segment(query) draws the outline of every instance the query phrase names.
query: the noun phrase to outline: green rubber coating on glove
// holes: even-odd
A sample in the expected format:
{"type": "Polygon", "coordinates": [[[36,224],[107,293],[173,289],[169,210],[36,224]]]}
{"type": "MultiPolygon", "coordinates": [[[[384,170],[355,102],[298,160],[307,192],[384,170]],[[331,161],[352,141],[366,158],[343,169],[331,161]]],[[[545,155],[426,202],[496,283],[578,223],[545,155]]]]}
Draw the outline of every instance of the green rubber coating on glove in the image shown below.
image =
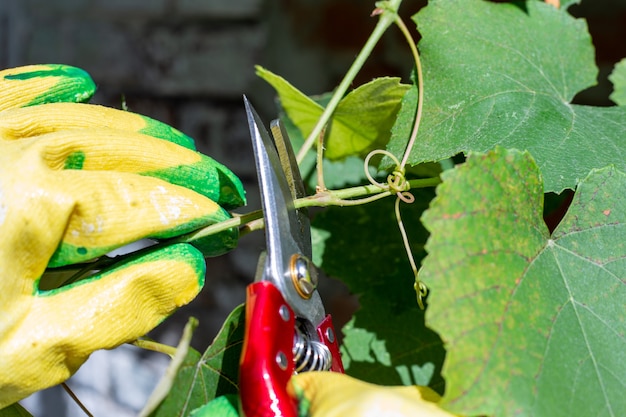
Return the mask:
{"type": "Polygon", "coordinates": [[[27,80],[42,77],[59,77],[59,82],[52,89],[32,99],[25,107],[40,104],[56,102],[84,102],[90,99],[94,94],[96,87],[94,82],[87,72],[79,68],[65,65],[45,65],[49,70],[40,70],[15,74],[6,75],[4,78],[8,80],[27,80]]]}
{"type": "Polygon", "coordinates": [[[304,390],[298,385],[294,383],[293,387],[296,395],[298,405],[297,407],[298,417],[310,417],[310,411],[311,405],[310,401],[306,398],[304,390]]]}
{"type": "Polygon", "coordinates": [[[83,167],[85,159],[85,153],[81,151],[77,151],[70,154],[65,160],[64,169],[68,170],[70,169],[77,170],[81,170],[83,167]]]}
{"type": "Polygon", "coordinates": [[[188,417],[239,417],[238,406],[238,396],[233,394],[226,394],[228,395],[221,396],[214,399],[205,405],[193,410],[188,417]]]}
{"type": "MultiPolygon", "coordinates": [[[[48,267],[53,268],[88,261],[99,257],[108,253],[117,248],[131,242],[122,242],[113,245],[93,247],[87,247],[84,245],[77,246],[66,242],[61,242],[48,262],[48,267]]],[[[168,239],[185,234],[206,226],[230,219],[231,215],[220,207],[220,208],[210,215],[194,219],[176,226],[144,237],[156,239],[168,239]]],[[[208,236],[198,240],[198,248],[208,256],[216,256],[224,253],[236,246],[238,237],[238,230],[229,229],[227,231],[208,236]]]]}
{"type": "Polygon", "coordinates": [[[166,124],[146,116],[139,115],[145,122],[146,126],[137,132],[157,138],[163,139],[173,143],[175,143],[188,149],[196,150],[195,144],[193,139],[176,129],[166,124]]]}
{"type": "Polygon", "coordinates": [[[242,183],[236,175],[222,164],[205,155],[201,155],[201,160],[196,163],[188,165],[182,165],[158,170],[142,172],[141,175],[162,179],[172,184],[183,186],[209,198],[228,210],[241,206],[246,204],[245,193],[242,183]]]}
{"type": "Polygon", "coordinates": [[[102,246],[93,248],[88,248],[84,246],[78,246],[62,242],[61,242],[48,262],[48,267],[53,268],[88,261],[97,258],[110,252],[121,246],[119,245],[102,246]]]}
{"type": "Polygon", "coordinates": [[[170,245],[163,247],[151,247],[135,252],[127,258],[104,270],[88,278],[51,290],[39,290],[39,279],[35,283],[33,295],[42,296],[51,296],[60,292],[65,291],[80,285],[99,280],[130,266],[158,261],[169,260],[184,262],[190,265],[196,273],[199,287],[202,288],[204,284],[206,269],[206,264],[204,260],[204,256],[199,251],[189,244],[179,243],[170,245]]]}

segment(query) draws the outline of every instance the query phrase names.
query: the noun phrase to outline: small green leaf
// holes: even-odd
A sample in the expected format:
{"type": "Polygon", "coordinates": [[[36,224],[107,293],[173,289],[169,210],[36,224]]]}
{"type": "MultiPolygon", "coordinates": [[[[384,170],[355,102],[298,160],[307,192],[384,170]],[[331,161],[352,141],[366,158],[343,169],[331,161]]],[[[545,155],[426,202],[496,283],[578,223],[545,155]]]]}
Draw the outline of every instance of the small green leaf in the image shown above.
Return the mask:
{"type": "Polygon", "coordinates": [[[330,134],[325,141],[325,156],[331,160],[341,159],[351,155],[357,155],[364,156],[372,150],[384,148],[390,138],[390,133],[400,107],[401,99],[410,86],[400,83],[400,78],[385,77],[374,80],[357,88],[346,95],[340,102],[333,116],[330,134]]]}
{"type": "Polygon", "coordinates": [[[626,176],[612,167],[594,171],[580,183],[569,211],[551,237],[542,217],[543,190],[539,170],[529,153],[498,148],[490,153],[470,156],[465,164],[443,173],[444,182],[437,188],[437,196],[421,219],[431,234],[426,246],[427,252],[420,275],[431,290],[426,317],[427,325],[440,334],[445,343],[447,355],[443,370],[447,388],[441,404],[453,412],[465,415],[530,415],[538,417],[581,416],[626,416],[626,398],[623,394],[626,378],[626,311],[623,307],[626,299],[626,206],[622,197],[626,184],[626,176]]]}
{"type": "Polygon", "coordinates": [[[211,346],[201,355],[197,351],[190,349],[175,378],[172,390],[152,416],[159,417],[189,416],[191,412],[219,396],[238,393],[238,381],[239,361],[243,340],[245,320],[244,308],[242,304],[231,312],[211,346]]]}
{"type": "MultiPolygon", "coordinates": [[[[338,189],[361,184],[367,179],[364,170],[364,162],[362,158],[355,156],[349,156],[342,160],[331,161],[327,159],[323,159],[323,170],[326,189],[338,189]]],[[[316,162],[316,154],[315,150],[310,150],[304,159],[299,165],[303,180],[310,190],[315,190],[317,185],[316,162]]],[[[302,135],[300,131],[293,123],[289,117],[283,112],[280,117],[287,131],[294,149],[299,149],[303,144],[305,139],[302,135]]],[[[375,176],[375,169],[370,166],[370,172],[375,176]]]]}
{"type": "Polygon", "coordinates": [[[302,131],[308,134],[313,128],[323,112],[323,107],[291,85],[288,81],[281,77],[260,66],[256,66],[256,71],[258,76],[270,84],[278,93],[282,107],[284,108],[287,114],[298,127],[302,131]]]}
{"type": "Polygon", "coordinates": [[[626,105],[626,59],[622,59],[619,63],[616,64],[613,71],[609,77],[609,80],[614,84],[614,90],[610,97],[612,101],[621,106],[626,105]]]}
{"type": "MultiPolygon", "coordinates": [[[[594,107],[570,104],[575,94],[595,84],[597,72],[592,44],[585,22],[542,2],[536,1],[501,3],[474,0],[461,3],[454,0],[432,0],[415,17],[422,38],[419,44],[424,72],[424,112],[418,137],[409,159],[410,164],[441,160],[461,153],[489,151],[497,145],[528,150],[536,160],[542,172],[546,191],[559,192],[566,188],[573,188],[590,170],[611,163],[626,169],[626,107],[594,107]]],[[[390,140],[388,150],[400,157],[406,148],[406,138],[390,140]]]]}
{"type": "Polygon", "coordinates": [[[0,410],[0,417],[34,417],[18,403],[15,403],[11,405],[0,410]]]}
{"type": "MultiPolygon", "coordinates": [[[[409,85],[400,84],[400,78],[385,77],[374,80],[357,88],[346,95],[339,103],[332,118],[332,122],[329,130],[326,134],[325,149],[324,156],[330,160],[338,160],[353,155],[365,155],[374,149],[383,148],[390,139],[390,131],[400,107],[400,102],[409,85]]],[[[311,132],[323,112],[323,107],[302,93],[282,78],[261,67],[257,67],[257,74],[275,88],[279,95],[281,103],[287,114],[306,137],[311,132]]]]}

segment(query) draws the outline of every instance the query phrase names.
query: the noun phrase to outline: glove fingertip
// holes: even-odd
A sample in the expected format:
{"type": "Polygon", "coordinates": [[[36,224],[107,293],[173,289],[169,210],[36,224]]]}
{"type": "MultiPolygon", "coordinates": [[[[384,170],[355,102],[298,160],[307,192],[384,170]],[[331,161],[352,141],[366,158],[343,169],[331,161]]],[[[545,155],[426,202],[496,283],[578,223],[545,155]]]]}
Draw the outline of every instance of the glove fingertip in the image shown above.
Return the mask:
{"type": "Polygon", "coordinates": [[[84,102],[90,99],[94,94],[96,87],[94,82],[86,71],[72,66],[57,64],[43,64],[26,66],[0,71],[0,111],[10,108],[23,107],[56,102],[84,102]]]}
{"type": "Polygon", "coordinates": [[[197,153],[198,160],[196,162],[184,165],[173,166],[156,170],[140,172],[143,175],[158,178],[173,184],[186,187],[212,200],[225,209],[229,210],[246,204],[245,190],[241,181],[234,173],[225,166],[212,158],[203,154],[197,153]]]}
{"type": "Polygon", "coordinates": [[[161,261],[173,261],[186,263],[195,272],[197,279],[198,291],[204,286],[206,270],[206,264],[202,252],[196,248],[189,244],[181,243],[176,243],[163,246],[155,250],[151,247],[144,249],[146,250],[139,251],[128,259],[115,266],[118,269],[133,266],[140,264],[144,264],[155,263],[161,261]]]}
{"type": "Polygon", "coordinates": [[[161,315],[161,320],[168,316],[180,307],[192,301],[204,286],[206,271],[206,265],[203,254],[199,250],[188,244],[182,243],[175,243],[155,249],[151,247],[145,249],[134,254],[128,259],[116,264],[111,271],[101,275],[114,274],[121,276],[129,273],[138,275],[131,293],[138,294],[147,282],[151,282],[153,295],[145,299],[142,307],[137,307],[143,303],[135,303],[134,308],[145,313],[152,312],[146,316],[161,315]]]}
{"type": "MultiPolygon", "coordinates": [[[[38,290],[39,294],[48,294],[60,291],[65,291],[75,286],[83,285],[108,275],[118,273],[124,269],[136,266],[142,264],[155,263],[159,261],[175,261],[185,263],[191,267],[197,277],[197,285],[200,289],[204,286],[206,270],[206,265],[203,254],[200,249],[196,248],[190,244],[184,243],[172,243],[174,244],[164,245],[157,248],[153,247],[149,247],[130,254],[124,259],[116,263],[112,266],[101,271],[92,277],[82,280],[70,285],[51,290],[38,290]]],[[[53,257],[48,265],[51,268],[67,265],[73,263],[67,261],[68,256],[63,257],[63,254],[59,254],[58,259],[53,257]]],[[[68,253],[72,249],[67,249],[68,253]]]]}
{"type": "Polygon", "coordinates": [[[218,202],[223,207],[228,210],[243,206],[247,204],[246,195],[242,182],[234,173],[224,166],[220,166],[217,170],[218,174],[220,190],[220,198],[218,202]]]}
{"type": "Polygon", "coordinates": [[[143,256],[142,262],[152,262],[157,260],[168,259],[186,263],[195,271],[197,278],[198,291],[204,287],[206,271],[206,264],[203,253],[192,245],[181,243],[168,245],[158,251],[154,251],[150,256],[143,256]]]}

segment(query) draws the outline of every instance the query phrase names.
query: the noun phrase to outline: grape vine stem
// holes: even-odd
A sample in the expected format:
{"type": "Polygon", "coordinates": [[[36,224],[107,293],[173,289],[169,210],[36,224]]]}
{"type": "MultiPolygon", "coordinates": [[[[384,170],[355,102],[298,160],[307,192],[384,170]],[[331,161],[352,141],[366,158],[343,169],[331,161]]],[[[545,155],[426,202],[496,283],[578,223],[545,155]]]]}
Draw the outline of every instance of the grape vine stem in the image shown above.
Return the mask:
{"type": "Polygon", "coordinates": [[[299,150],[296,158],[298,163],[300,164],[317,139],[324,128],[329,122],[332,115],[358,73],[385,32],[395,21],[397,12],[402,0],[391,0],[376,3],[377,10],[381,10],[379,21],[370,35],[365,44],[353,62],[351,66],[335,91],[317,123],[299,150]]]}
{"type": "MultiPolygon", "coordinates": [[[[368,203],[365,198],[353,199],[365,196],[369,196],[369,202],[392,195],[391,192],[373,184],[370,184],[337,190],[327,190],[318,192],[314,195],[301,198],[294,201],[295,208],[312,207],[345,206],[349,206],[368,203]]],[[[234,214],[233,218],[203,228],[172,240],[176,242],[190,242],[235,227],[244,227],[242,230],[243,234],[263,228],[263,214],[261,210],[258,210],[243,214],[234,214]]],[[[412,188],[428,188],[437,186],[441,181],[439,177],[434,177],[430,178],[409,180],[408,182],[412,188]]]]}

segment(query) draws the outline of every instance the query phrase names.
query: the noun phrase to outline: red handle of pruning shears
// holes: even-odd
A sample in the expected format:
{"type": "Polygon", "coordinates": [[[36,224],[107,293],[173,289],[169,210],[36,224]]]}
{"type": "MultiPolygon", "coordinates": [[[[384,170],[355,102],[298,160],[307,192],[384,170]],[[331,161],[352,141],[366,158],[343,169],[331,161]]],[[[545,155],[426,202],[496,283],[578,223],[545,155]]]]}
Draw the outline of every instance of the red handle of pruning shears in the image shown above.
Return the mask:
{"type": "MultiPolygon", "coordinates": [[[[246,329],[240,365],[240,395],[243,414],[247,417],[297,417],[297,403],[287,393],[287,386],[294,371],[294,359],[293,350],[295,327],[295,320],[293,311],[285,301],[280,291],[272,284],[266,281],[262,281],[248,285],[246,309],[246,329]]],[[[343,372],[339,350],[330,315],[316,329],[320,339],[329,348],[332,358],[331,371],[343,372]]]]}
{"type": "Polygon", "coordinates": [[[240,395],[243,414],[247,417],[281,416],[290,417],[297,417],[296,403],[288,396],[286,388],[294,369],[293,361],[289,359],[292,351],[295,321],[293,312],[278,289],[268,282],[258,282],[248,286],[246,308],[246,329],[240,365],[240,395]]]}

